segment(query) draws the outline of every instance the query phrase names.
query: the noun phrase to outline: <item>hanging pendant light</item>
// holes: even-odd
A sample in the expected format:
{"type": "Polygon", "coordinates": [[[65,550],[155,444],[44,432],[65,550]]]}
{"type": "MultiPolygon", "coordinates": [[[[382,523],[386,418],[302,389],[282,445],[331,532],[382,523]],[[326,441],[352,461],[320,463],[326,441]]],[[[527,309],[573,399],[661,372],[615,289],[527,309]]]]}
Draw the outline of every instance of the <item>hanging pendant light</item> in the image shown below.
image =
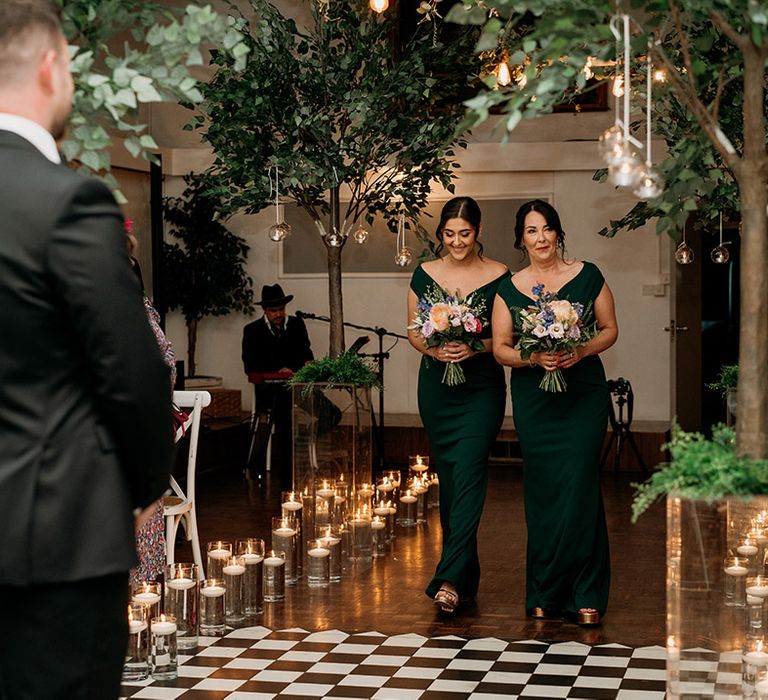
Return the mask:
{"type": "Polygon", "coordinates": [[[398,224],[397,241],[396,246],[398,250],[394,259],[396,264],[401,267],[406,267],[411,263],[413,256],[411,251],[406,244],[405,213],[401,212],[398,224]]]}
{"type": "Polygon", "coordinates": [[[355,242],[362,245],[368,240],[369,232],[361,225],[359,225],[352,235],[355,242]]]}
{"type": "Polygon", "coordinates": [[[503,87],[507,86],[512,82],[512,78],[509,66],[506,59],[502,59],[497,68],[495,72],[497,77],[497,83],[503,87]]]}
{"type": "Polygon", "coordinates": [[[652,142],[651,138],[652,128],[652,119],[651,115],[652,103],[652,84],[653,80],[652,73],[653,69],[651,55],[651,44],[649,41],[647,55],[646,108],[646,162],[640,171],[636,186],[633,192],[639,199],[650,200],[660,196],[663,190],[663,176],[653,167],[652,158],[652,142]]]}
{"type": "Polygon", "coordinates": [[[714,263],[719,264],[724,264],[728,262],[730,257],[730,254],[723,241],[723,234],[722,211],[719,214],[719,245],[714,248],[711,253],[711,258],[714,263]]]}
{"type": "Polygon", "coordinates": [[[629,133],[630,107],[630,63],[631,59],[630,18],[627,14],[622,16],[623,24],[624,57],[623,98],[622,141],[611,153],[606,159],[609,163],[609,180],[615,185],[621,187],[632,187],[639,181],[642,164],[632,147],[632,140],[629,133]]]}
{"type": "Polygon", "coordinates": [[[279,242],[283,240],[291,234],[292,228],[281,216],[279,200],[279,171],[277,166],[275,166],[275,182],[274,186],[275,198],[275,216],[276,222],[268,231],[268,235],[269,239],[275,242],[279,242]]]}
{"type": "Polygon", "coordinates": [[[683,233],[683,241],[678,246],[675,252],[675,259],[678,264],[685,265],[693,263],[695,258],[693,249],[687,244],[686,237],[686,228],[684,224],[683,233]]]}
{"type": "Polygon", "coordinates": [[[369,0],[369,5],[372,11],[381,14],[386,11],[389,7],[389,0],[369,0]]]}
{"type": "MultiPolygon", "coordinates": [[[[613,90],[614,98],[614,124],[603,132],[599,138],[599,144],[598,149],[601,156],[607,161],[608,165],[614,164],[607,160],[620,148],[623,138],[623,132],[619,121],[620,106],[619,95],[613,90]]],[[[619,79],[619,47],[620,35],[615,24],[619,16],[614,16],[611,21],[610,28],[616,39],[616,73],[613,81],[614,87],[619,79]]]]}

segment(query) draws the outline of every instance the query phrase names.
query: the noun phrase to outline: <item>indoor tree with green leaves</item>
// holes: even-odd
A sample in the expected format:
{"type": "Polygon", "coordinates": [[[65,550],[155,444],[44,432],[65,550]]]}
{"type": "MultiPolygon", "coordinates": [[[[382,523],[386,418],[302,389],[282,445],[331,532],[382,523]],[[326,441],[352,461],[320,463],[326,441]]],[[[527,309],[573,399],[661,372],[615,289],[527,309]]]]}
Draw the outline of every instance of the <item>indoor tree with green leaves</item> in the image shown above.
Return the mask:
{"type": "Polygon", "coordinates": [[[169,198],[165,201],[164,214],[170,225],[170,236],[179,242],[163,244],[162,270],[168,307],[172,310],[179,308],[186,321],[188,340],[188,377],[196,376],[196,342],[199,322],[207,316],[223,316],[235,311],[250,314],[254,311],[252,281],[246,270],[246,261],[249,248],[245,240],[227,230],[220,220],[222,205],[220,199],[211,192],[211,183],[203,176],[188,176],[184,178],[187,186],[181,198],[169,198]]]}
{"type": "MultiPolygon", "coordinates": [[[[766,61],[768,57],[768,4],[757,0],[638,0],[632,3],[630,54],[638,67],[644,66],[643,55],[649,53],[655,67],[664,71],[667,81],[654,92],[653,114],[657,132],[667,140],[669,156],[660,166],[668,183],[659,197],[639,205],[603,233],[613,234],[621,227],[636,227],[658,216],[657,230],[680,231],[693,210],[712,220],[720,210],[738,212],[741,219],[741,298],[737,454],[754,459],[768,458],[768,190],[768,153],[766,149],[766,61]]],[[[479,49],[487,50],[502,46],[525,79],[504,88],[495,85],[495,76],[488,77],[488,88],[469,101],[468,126],[487,118],[491,108],[501,109],[507,129],[512,130],[522,119],[533,118],[549,111],[573,90],[587,88],[587,67],[615,60],[617,44],[609,25],[618,5],[604,0],[462,0],[452,6],[447,20],[484,27],[479,49]]]]}
{"type": "Polygon", "coordinates": [[[337,0],[311,3],[312,25],[302,30],[266,0],[249,0],[252,12],[247,18],[245,42],[250,51],[247,68],[240,74],[229,56],[216,54],[217,73],[203,89],[205,101],[195,124],[214,149],[217,190],[232,209],[255,214],[273,201],[271,181],[277,168],[281,193],[294,200],[313,220],[327,250],[331,323],[330,354],[335,358],[344,350],[342,288],[342,249],[355,226],[380,214],[394,232],[402,214],[413,225],[428,199],[433,181],[452,189],[454,145],[464,145],[456,130],[465,113],[460,101],[468,96],[469,78],[478,62],[472,51],[474,31],[454,27],[455,41],[444,43],[435,27],[424,21],[409,36],[399,35],[396,13],[380,16],[372,13],[366,0],[337,0]]]}
{"type": "MultiPolygon", "coordinates": [[[[149,0],[60,0],[64,29],[73,54],[71,63],[76,88],[69,136],[62,146],[65,157],[94,172],[108,172],[110,168],[109,146],[116,135],[122,136],[125,148],[135,157],[147,156],[157,145],[149,132],[145,114],[140,113],[141,105],[158,102],[199,102],[202,97],[192,70],[204,64],[204,46],[214,44],[222,48],[231,58],[236,68],[244,67],[248,50],[235,18],[214,11],[211,6],[190,4],[183,8],[177,8],[149,0]]],[[[107,174],[109,185],[117,191],[117,182],[107,174]]]]}

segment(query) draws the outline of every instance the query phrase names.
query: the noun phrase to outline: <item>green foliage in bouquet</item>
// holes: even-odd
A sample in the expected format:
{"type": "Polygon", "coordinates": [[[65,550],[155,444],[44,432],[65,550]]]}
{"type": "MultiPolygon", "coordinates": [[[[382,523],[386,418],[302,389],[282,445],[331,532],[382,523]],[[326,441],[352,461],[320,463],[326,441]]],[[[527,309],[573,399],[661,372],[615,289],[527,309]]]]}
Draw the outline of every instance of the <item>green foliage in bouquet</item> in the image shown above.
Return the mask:
{"type": "Polygon", "coordinates": [[[376,373],[372,366],[362,358],[354,351],[349,350],[334,358],[328,356],[309,363],[298,370],[287,383],[292,386],[296,384],[307,384],[302,393],[305,397],[312,389],[315,383],[323,383],[331,386],[349,384],[366,387],[379,388],[380,384],[376,373]]]}
{"type": "Polygon", "coordinates": [[[632,518],[633,522],[657,500],[667,495],[672,495],[690,499],[711,501],[732,496],[748,498],[754,495],[768,494],[768,460],[743,457],[736,453],[735,433],[733,429],[722,424],[714,426],[711,441],[698,432],[688,433],[675,424],[672,430],[672,439],[663,447],[671,452],[671,462],[663,464],[645,483],[635,484],[636,492],[632,507],[632,518]]]}
{"type": "Polygon", "coordinates": [[[719,391],[725,396],[729,389],[736,389],[738,385],[739,371],[739,367],[738,364],[723,365],[720,370],[717,381],[707,384],[707,388],[713,391],[719,391]]]}

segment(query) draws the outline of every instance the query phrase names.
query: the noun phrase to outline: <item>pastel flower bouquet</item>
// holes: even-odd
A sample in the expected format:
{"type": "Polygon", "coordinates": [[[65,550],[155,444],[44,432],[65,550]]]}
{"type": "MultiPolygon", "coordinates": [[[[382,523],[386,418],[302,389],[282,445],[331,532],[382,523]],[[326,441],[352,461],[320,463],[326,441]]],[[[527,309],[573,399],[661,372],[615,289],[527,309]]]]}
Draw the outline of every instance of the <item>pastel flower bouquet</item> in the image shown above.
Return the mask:
{"type": "MultiPolygon", "coordinates": [[[[544,292],[544,284],[538,284],[531,289],[536,302],[523,309],[519,308],[514,309],[520,321],[521,331],[520,337],[515,347],[520,350],[522,359],[527,361],[534,352],[568,352],[594,338],[598,333],[595,322],[588,324],[586,320],[589,308],[585,309],[583,304],[558,298],[556,293],[544,292]]],[[[560,368],[546,371],[539,387],[547,392],[564,392],[567,388],[567,384],[560,368]]]]}
{"type": "MultiPolygon", "coordinates": [[[[483,320],[487,312],[484,298],[480,297],[475,301],[473,294],[463,298],[458,290],[453,295],[436,285],[432,285],[418,301],[416,313],[413,322],[408,328],[417,331],[425,341],[428,348],[436,347],[448,342],[457,342],[466,343],[471,349],[479,352],[485,350],[480,335],[486,324],[483,320]]],[[[448,362],[445,367],[442,382],[450,386],[456,386],[466,381],[464,372],[459,362],[448,362]]]]}

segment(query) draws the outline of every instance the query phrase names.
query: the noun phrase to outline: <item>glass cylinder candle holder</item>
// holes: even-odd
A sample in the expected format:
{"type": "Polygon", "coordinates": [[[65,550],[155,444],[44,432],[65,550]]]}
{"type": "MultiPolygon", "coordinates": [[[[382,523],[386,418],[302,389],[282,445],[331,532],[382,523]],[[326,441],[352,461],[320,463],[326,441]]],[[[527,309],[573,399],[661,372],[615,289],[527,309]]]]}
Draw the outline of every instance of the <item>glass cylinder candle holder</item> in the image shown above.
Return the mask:
{"type": "Polygon", "coordinates": [[[247,616],[256,615],[263,613],[263,565],[265,545],[263,539],[251,538],[236,540],[236,552],[245,565],[245,573],[243,579],[244,612],[247,616]]]}
{"type": "Polygon", "coordinates": [[[426,524],[427,502],[428,484],[424,475],[418,477],[414,477],[410,483],[412,492],[414,492],[417,496],[416,518],[417,524],[426,524]]]}
{"type": "Polygon", "coordinates": [[[372,536],[371,517],[369,513],[358,510],[348,522],[349,526],[352,549],[351,559],[358,561],[370,561],[372,557],[372,536]]]}
{"type": "Polygon", "coordinates": [[[162,681],[175,680],[178,675],[177,636],[177,627],[174,615],[161,614],[160,616],[151,620],[150,674],[153,679],[162,681]]]}
{"type": "Polygon", "coordinates": [[[352,550],[350,533],[350,529],[348,523],[341,523],[336,530],[337,535],[340,540],[340,547],[342,572],[348,571],[349,567],[349,562],[352,556],[352,550]]]}
{"type": "Polygon", "coordinates": [[[763,572],[758,571],[758,559],[759,547],[756,541],[749,536],[745,536],[738,541],[735,550],[736,555],[748,559],[749,576],[754,576],[763,572]]]}
{"type": "Polygon", "coordinates": [[[335,495],[334,503],[335,502],[332,520],[332,524],[337,525],[346,520],[349,501],[349,484],[342,479],[336,482],[335,495]]]}
{"type": "Polygon", "coordinates": [[[750,628],[752,624],[751,616],[754,611],[749,609],[755,607],[755,599],[760,598],[764,604],[767,597],[768,599],[768,577],[764,576],[758,576],[754,577],[747,577],[745,591],[746,596],[747,614],[750,628]],[[752,602],[750,604],[750,598],[752,602]]]}
{"type": "Polygon", "coordinates": [[[293,491],[283,491],[281,495],[281,510],[283,515],[298,515],[297,511],[302,510],[303,506],[302,498],[300,493],[293,491]]]}
{"type": "Polygon", "coordinates": [[[287,516],[281,517],[277,516],[272,518],[272,549],[275,551],[280,551],[284,553],[285,563],[284,569],[285,581],[286,585],[295,585],[298,579],[297,558],[297,524],[294,516],[287,516]]]}
{"type": "Polygon", "coordinates": [[[214,579],[223,579],[223,571],[224,561],[230,558],[233,554],[233,547],[231,542],[219,540],[220,541],[211,541],[207,543],[207,577],[214,579]]]}
{"type": "Polygon", "coordinates": [[[148,621],[159,616],[161,611],[162,589],[162,584],[155,581],[145,581],[138,584],[134,584],[132,588],[131,603],[143,604],[148,607],[148,621]]]}
{"type": "Polygon", "coordinates": [[[429,485],[427,500],[427,509],[438,508],[440,504],[439,491],[439,479],[436,472],[428,472],[427,477],[429,485]]]}
{"type": "Polygon", "coordinates": [[[198,573],[196,564],[177,563],[166,567],[165,578],[165,592],[164,609],[167,614],[174,616],[177,627],[177,648],[184,650],[193,649],[197,646],[198,638],[198,573]]]}
{"type": "Polygon", "coordinates": [[[315,525],[326,526],[332,523],[332,512],[328,500],[317,498],[315,505],[315,525]]]}
{"type": "Polygon", "coordinates": [[[128,642],[122,676],[122,681],[135,681],[147,679],[149,672],[149,641],[148,606],[141,603],[129,603],[128,608],[128,625],[129,631],[128,642]]]}
{"type": "Polygon", "coordinates": [[[235,555],[226,560],[223,567],[223,572],[225,588],[225,620],[227,624],[235,628],[241,626],[245,619],[244,582],[244,576],[246,572],[246,566],[241,557],[235,555]]]}
{"type": "Polygon", "coordinates": [[[223,579],[215,579],[209,578],[202,582],[200,589],[200,618],[199,630],[201,636],[207,636],[220,637],[224,636],[226,628],[225,621],[225,604],[224,600],[226,591],[223,579]]]}
{"type": "Polygon", "coordinates": [[[387,529],[386,516],[374,515],[371,521],[372,539],[372,557],[382,557],[386,555],[387,533],[387,529]]]}
{"type": "Polygon", "coordinates": [[[415,527],[417,523],[416,520],[416,513],[418,496],[409,489],[405,489],[399,499],[400,504],[397,522],[401,527],[415,527]]]}
{"type": "Polygon", "coordinates": [[[338,535],[338,530],[329,526],[317,528],[317,540],[325,548],[329,550],[329,582],[336,582],[340,581],[342,577],[342,564],[341,539],[338,535]]]}
{"type": "Polygon", "coordinates": [[[365,508],[369,511],[371,509],[375,492],[374,485],[370,483],[364,482],[357,487],[355,505],[355,511],[365,508]]]}
{"type": "Polygon", "coordinates": [[[759,674],[761,683],[766,674],[768,668],[768,654],[764,649],[764,641],[762,636],[754,637],[748,636],[745,640],[743,647],[742,660],[742,690],[744,698],[754,697],[759,674]]]}
{"type": "Polygon", "coordinates": [[[747,621],[748,633],[753,634],[763,631],[765,620],[764,612],[765,606],[765,598],[748,594],[746,596],[747,621]]]}
{"type": "Polygon", "coordinates": [[[329,585],[330,579],[330,560],[331,550],[326,546],[323,537],[315,540],[309,540],[307,551],[307,582],[310,587],[325,587],[329,585]]]}
{"type": "Polygon", "coordinates": [[[393,540],[394,523],[394,516],[390,514],[391,501],[385,500],[383,499],[374,504],[373,512],[374,516],[380,517],[385,523],[384,533],[387,544],[393,540]]]}
{"type": "Polygon", "coordinates": [[[748,559],[741,557],[727,557],[724,562],[725,581],[724,592],[724,602],[726,606],[735,607],[744,607],[746,600],[746,582],[748,571],[748,559]]]}
{"type": "Polygon", "coordinates": [[[285,597],[285,590],[286,576],[285,572],[286,562],[286,557],[283,551],[271,550],[265,554],[264,562],[263,593],[263,598],[265,602],[273,602],[282,601],[285,597]]]}
{"type": "Polygon", "coordinates": [[[386,500],[391,497],[392,492],[395,490],[396,486],[394,481],[389,476],[385,475],[377,479],[376,484],[376,497],[377,501],[386,500]]]}
{"type": "Polygon", "coordinates": [[[409,457],[409,469],[412,475],[420,475],[428,471],[429,467],[429,456],[414,455],[409,457]]]}
{"type": "Polygon", "coordinates": [[[324,503],[323,511],[325,519],[325,524],[330,523],[333,519],[335,510],[336,498],[336,483],[335,479],[329,478],[324,478],[316,483],[316,509],[319,516],[321,510],[320,506],[324,503]]]}

